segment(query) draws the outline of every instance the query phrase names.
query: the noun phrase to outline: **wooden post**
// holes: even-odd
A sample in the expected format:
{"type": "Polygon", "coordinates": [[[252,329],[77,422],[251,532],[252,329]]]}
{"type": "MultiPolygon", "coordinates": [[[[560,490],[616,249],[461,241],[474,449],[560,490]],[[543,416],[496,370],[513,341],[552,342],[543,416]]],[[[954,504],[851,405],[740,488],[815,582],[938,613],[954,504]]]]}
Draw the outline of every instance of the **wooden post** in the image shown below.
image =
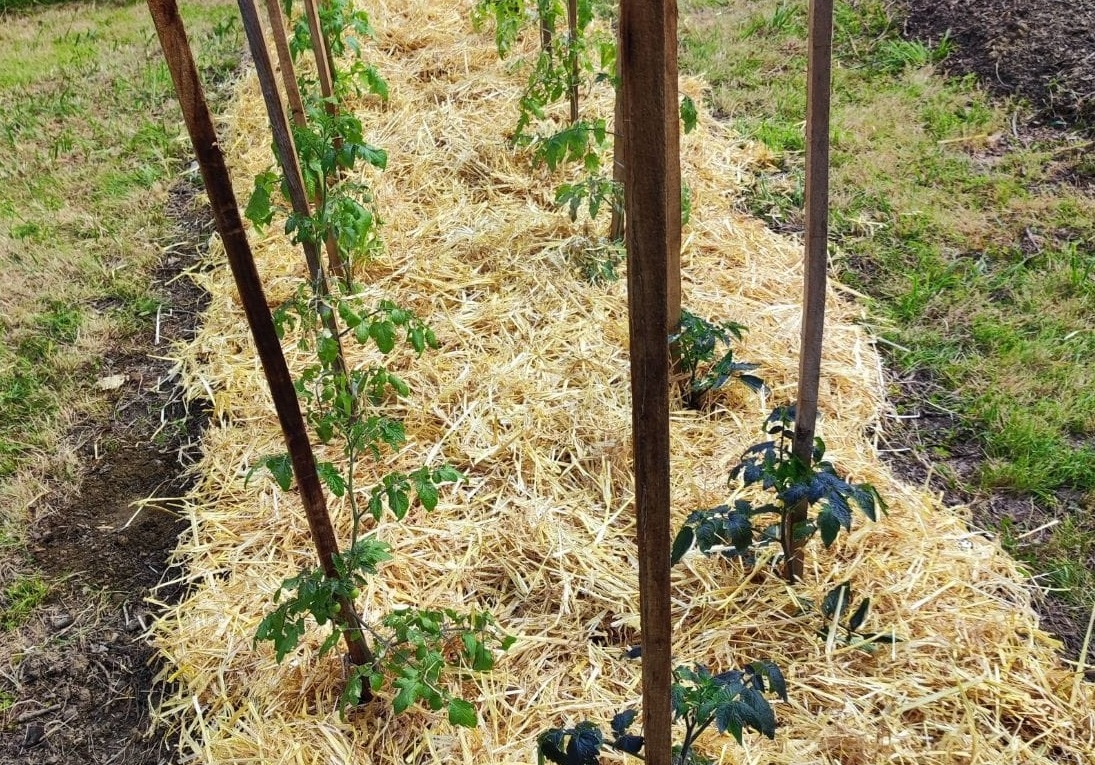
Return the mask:
{"type": "Polygon", "coordinates": [[[578,58],[577,39],[578,33],[577,0],[567,0],[568,25],[569,29],[567,68],[568,93],[570,105],[570,118],[571,124],[577,123],[579,116],[578,89],[578,58]]]}
{"type": "Polygon", "coordinates": [[[648,765],[671,765],[671,663],[669,423],[669,354],[666,329],[676,323],[670,312],[672,288],[668,274],[679,261],[681,212],[677,86],[677,9],[675,0],[622,0],[620,15],[620,53],[624,107],[623,133],[628,154],[625,158],[629,313],[633,439],[639,570],[645,758],[648,765]]]}
{"type": "Polygon", "coordinates": [[[554,0],[538,0],[538,11],[540,27],[541,50],[551,56],[552,50],[552,43],[554,32],[550,7],[554,0]]]}
{"type": "MultiPolygon", "coordinates": [[[[307,120],[295,72],[295,67],[285,34],[285,24],[280,5],[280,0],[266,0],[267,13],[273,32],[278,61],[282,74],[282,79],[294,124],[299,129],[307,128],[307,120]]],[[[329,265],[342,263],[334,233],[329,233],[325,240],[325,248],[327,252],[329,265]]],[[[325,189],[316,188],[311,200],[313,206],[318,210],[324,202],[325,189]]]]}
{"type": "Polygon", "coordinates": [[[281,70],[283,83],[294,124],[299,128],[306,127],[306,117],[293,63],[286,36],[286,24],[281,8],[280,0],[266,0],[266,8],[275,43],[279,66],[281,70]]]}
{"type": "MultiPolygon", "coordinates": [[[[811,464],[816,423],[824,322],[827,270],[829,126],[831,75],[833,0],[811,0],[809,8],[809,51],[807,79],[805,245],[803,312],[793,455],[806,465],[811,464]]],[[[807,505],[802,503],[794,508],[784,524],[785,578],[792,583],[803,575],[802,543],[794,538],[794,528],[807,520],[807,505]]]]}
{"type": "MultiPolygon", "coordinates": [[[[316,463],[294,388],[243,227],[232,186],[175,0],[148,0],[148,5],[172,78],[214,215],[246,316],[271,393],[298,484],[301,498],[321,567],[328,577],[338,576],[334,561],[338,548],[322,488],[316,472],[316,463]]],[[[373,658],[351,604],[343,602],[339,614],[351,661],[358,666],[372,664],[373,658]]]]}
{"type": "MultiPolygon", "coordinates": [[[[618,56],[616,66],[616,81],[614,105],[613,164],[613,180],[616,186],[614,202],[611,212],[609,232],[609,241],[620,242],[624,240],[625,228],[624,201],[622,195],[626,194],[625,169],[624,161],[627,154],[623,131],[625,116],[623,100],[623,86],[621,78],[620,61],[618,56]]],[[[674,314],[670,308],[670,320],[674,314]]],[[[617,37],[619,47],[619,33],[617,37]]]]}
{"type": "MultiPolygon", "coordinates": [[[[339,114],[334,92],[334,67],[333,58],[324,35],[315,0],[304,0],[304,8],[312,44],[313,53],[316,63],[321,96],[324,100],[327,113],[333,117],[339,114]]],[[[334,241],[329,237],[327,242],[328,264],[330,272],[333,276],[349,281],[352,275],[348,272],[334,241]]],[[[316,188],[317,205],[323,204],[325,190],[316,188]]],[[[333,140],[336,151],[341,150],[342,138],[336,135],[333,140]]],[[[338,177],[342,177],[342,170],[338,169],[338,177]]],[[[328,182],[333,183],[336,179],[330,178],[328,182]]]]}
{"type": "MultiPolygon", "coordinates": [[[[254,0],[238,0],[241,17],[264,99],[278,156],[294,212],[301,217],[311,217],[311,211],[290,127],[277,87],[275,76],[254,0]]],[[[301,243],[306,259],[314,292],[321,301],[330,293],[316,242],[303,239],[301,243]]],[[[338,345],[338,355],[335,362],[337,372],[346,377],[347,371],[341,344],[340,333],[333,311],[322,311],[322,320],[326,329],[338,345]]],[[[332,240],[329,236],[327,241],[330,245],[332,240]]]]}

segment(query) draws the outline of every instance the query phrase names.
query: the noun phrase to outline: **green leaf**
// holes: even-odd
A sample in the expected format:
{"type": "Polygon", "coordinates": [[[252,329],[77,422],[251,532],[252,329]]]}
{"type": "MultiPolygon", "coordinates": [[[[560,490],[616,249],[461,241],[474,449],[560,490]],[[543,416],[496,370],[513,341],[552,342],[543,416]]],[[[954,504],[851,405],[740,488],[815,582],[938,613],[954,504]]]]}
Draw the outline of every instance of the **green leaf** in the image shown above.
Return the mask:
{"type": "Polygon", "coordinates": [[[292,463],[288,454],[282,454],[275,456],[266,458],[264,462],[265,467],[269,470],[280,488],[284,491],[288,491],[292,484],[293,472],[292,463]]]}
{"type": "Polygon", "coordinates": [[[682,99],[680,106],[680,117],[683,124],[684,132],[689,133],[696,127],[698,120],[698,115],[696,105],[692,98],[686,95],[682,99]]]}
{"type": "Polygon", "coordinates": [[[832,511],[831,507],[827,507],[817,514],[817,526],[820,532],[823,544],[827,547],[831,546],[837,537],[841,526],[840,522],[832,511]]]}
{"type": "Polygon", "coordinates": [[[340,497],[344,496],[347,486],[345,480],[334,465],[330,462],[322,462],[317,464],[317,473],[319,477],[336,497],[340,497]]]}
{"type": "Polygon", "coordinates": [[[273,210],[271,193],[274,184],[277,180],[277,176],[272,171],[256,175],[254,188],[244,212],[245,217],[249,220],[260,230],[271,222],[273,215],[273,210]]]}
{"type": "Polygon", "coordinates": [[[671,565],[675,565],[679,562],[692,546],[695,538],[695,533],[691,526],[686,525],[681,528],[673,542],[671,553],[671,565]]]}
{"type": "Polygon", "coordinates": [[[835,618],[839,621],[850,606],[850,601],[852,597],[852,593],[850,581],[845,581],[830,590],[825,596],[821,605],[821,611],[823,616],[828,620],[835,618]]]}
{"type": "Polygon", "coordinates": [[[400,714],[412,705],[417,697],[417,691],[419,684],[416,676],[406,676],[398,678],[393,683],[399,690],[393,701],[393,709],[396,714],[400,714]]]}
{"type": "Polygon", "coordinates": [[[360,316],[344,301],[338,301],[338,314],[348,328],[352,328],[357,327],[362,321],[360,316]]]}
{"type": "Polygon", "coordinates": [[[449,701],[448,710],[448,717],[450,724],[461,727],[470,728],[475,728],[478,724],[478,716],[475,708],[471,703],[459,698],[454,698],[449,701]]]}
{"type": "Polygon", "coordinates": [[[387,492],[389,508],[398,520],[403,520],[409,510],[410,502],[406,491],[395,487],[390,487],[387,492]]]}
{"type": "Polygon", "coordinates": [[[369,333],[380,351],[385,354],[389,353],[394,349],[395,343],[395,328],[391,321],[386,320],[373,322],[370,327],[369,333]]]}
{"type": "Polygon", "coordinates": [[[435,509],[438,503],[439,497],[437,488],[429,480],[425,481],[416,482],[416,491],[419,500],[427,511],[431,511],[435,509]]]}
{"type": "Polygon", "coordinates": [[[848,629],[852,632],[856,632],[866,619],[870,605],[870,598],[864,598],[857,609],[849,619],[848,624],[848,629]]]}

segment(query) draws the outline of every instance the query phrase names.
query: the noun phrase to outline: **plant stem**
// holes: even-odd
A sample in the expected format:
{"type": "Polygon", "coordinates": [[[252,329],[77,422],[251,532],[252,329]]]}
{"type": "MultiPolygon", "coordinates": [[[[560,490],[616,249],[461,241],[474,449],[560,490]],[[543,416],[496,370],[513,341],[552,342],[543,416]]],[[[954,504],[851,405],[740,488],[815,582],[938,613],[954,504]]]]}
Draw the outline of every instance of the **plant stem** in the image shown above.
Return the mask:
{"type": "MultiPolygon", "coordinates": [[[[267,380],[300,491],[300,495],[321,567],[328,578],[339,576],[334,561],[338,549],[324,494],[316,472],[315,459],[290,373],[278,338],[242,223],[238,205],[178,9],[174,0],[147,0],[172,78],[226,254],[267,380]]],[[[359,665],[371,664],[373,655],[359,628],[360,621],[344,603],[339,616],[351,661],[359,665]]]]}

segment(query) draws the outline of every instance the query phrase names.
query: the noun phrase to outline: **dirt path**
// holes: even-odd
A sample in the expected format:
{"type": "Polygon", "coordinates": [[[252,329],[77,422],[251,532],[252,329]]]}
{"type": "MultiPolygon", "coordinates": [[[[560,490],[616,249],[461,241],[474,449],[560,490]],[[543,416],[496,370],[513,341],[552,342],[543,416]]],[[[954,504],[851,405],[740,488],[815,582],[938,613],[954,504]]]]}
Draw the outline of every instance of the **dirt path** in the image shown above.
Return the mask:
{"type": "MultiPolygon", "coordinates": [[[[0,728],[0,763],[161,763],[169,756],[170,743],[146,735],[150,695],[157,692],[152,681],[158,668],[142,634],[154,616],[146,599],[168,575],[168,560],[181,530],[172,503],[189,488],[185,470],[195,453],[203,419],[199,405],[184,405],[173,381],[170,362],[154,357],[173,342],[184,342],[194,333],[206,297],[181,273],[199,258],[209,234],[204,207],[195,201],[196,188],[179,184],[172,192],[168,211],[174,222],[172,249],[153,279],[163,299],[156,344],[116,346],[103,360],[102,375],[124,378],[107,419],[86,421],[69,433],[87,470],[77,491],[59,493],[60,505],[27,528],[30,562],[52,586],[50,596],[16,635],[22,658],[5,669],[0,686],[15,699],[0,728]],[[134,504],[160,496],[137,512],[134,504]]],[[[178,594],[170,587],[157,590],[157,597],[171,599],[178,594]]]]}

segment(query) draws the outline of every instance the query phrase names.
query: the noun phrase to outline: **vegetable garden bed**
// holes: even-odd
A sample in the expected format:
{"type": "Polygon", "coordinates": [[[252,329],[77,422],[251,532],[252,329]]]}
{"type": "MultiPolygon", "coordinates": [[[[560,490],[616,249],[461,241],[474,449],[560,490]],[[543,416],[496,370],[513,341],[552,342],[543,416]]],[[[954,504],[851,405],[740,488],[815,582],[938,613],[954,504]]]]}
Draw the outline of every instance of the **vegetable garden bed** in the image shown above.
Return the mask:
{"type": "MultiPolygon", "coordinates": [[[[383,218],[386,248],[361,277],[366,304],[393,297],[435,328],[441,347],[398,371],[415,395],[391,407],[405,420],[407,444],[374,469],[382,471],[447,461],[468,478],[430,513],[415,509],[401,524],[383,517],[374,530],[395,555],[362,596],[366,618],[398,604],[485,609],[517,640],[491,673],[459,690],[479,706],[480,728],[463,730],[416,706],[396,717],[385,702],[337,713],[345,669],[336,655],[317,656],[323,635],[314,629],[282,665],[252,639],[280,582],[313,559],[297,495],[250,468],[282,448],[273,410],[221,252],[214,244],[210,269],[195,275],[212,299],[200,337],[178,352],[190,393],[214,402],[197,488],[188,501],[190,527],[179,552],[192,593],[156,626],[156,638],[179,692],[157,712],[161,723],[179,728],[181,755],[209,762],[533,762],[536,737],[545,729],[586,719],[606,720],[639,700],[639,663],[624,656],[639,639],[630,457],[626,298],[622,283],[589,284],[575,261],[595,233],[584,217],[573,223],[553,203],[558,179],[534,170],[506,144],[524,77],[498,61],[491,36],[470,29],[471,6],[413,1],[370,10],[378,35],[366,54],[391,85],[388,103],[369,96],[351,103],[370,140],[390,151],[386,173],[365,169],[383,218]]],[[[877,353],[859,325],[855,296],[830,290],[818,433],[852,479],[872,482],[890,509],[877,524],[862,523],[828,550],[808,546],[804,580],[793,590],[759,561],[759,574],[747,577],[735,563],[689,555],[673,573],[675,659],[725,669],[756,659],[776,660],[788,679],[789,701],[774,706],[780,728],[774,741],[747,734],[744,748],[711,732],[698,747],[721,762],[1087,763],[1095,753],[1095,697],[1080,675],[1058,664],[1053,641],[1038,629],[1020,573],[995,542],[968,530],[963,513],[895,480],[876,457],[870,436],[884,402],[877,353]],[[817,637],[821,617],[806,607],[847,579],[873,602],[869,626],[901,640],[872,652],[817,637]]],[[[681,157],[693,209],[682,252],[685,304],[697,314],[747,325],[741,356],[759,363],[770,401],[740,386],[714,393],[707,411],[676,410],[671,421],[674,528],[691,512],[745,494],[726,477],[771,407],[794,396],[802,272],[800,248],[731,210],[752,149],[722,125],[701,115],[698,129],[682,139],[681,157]]],[[[270,165],[266,116],[255,79],[243,81],[223,142],[239,188],[270,165]]],[[[273,307],[292,296],[304,270],[298,254],[274,226],[251,241],[273,307]]],[[[586,107],[611,116],[611,90],[591,94],[586,107]]],[[[348,511],[332,504],[339,537],[349,537],[348,511]]],[[[291,367],[308,363],[289,337],[285,345],[291,367]]],[[[348,349],[350,365],[368,362],[370,350],[348,349]]],[[[699,103],[703,82],[689,80],[681,87],[699,103]]]]}

